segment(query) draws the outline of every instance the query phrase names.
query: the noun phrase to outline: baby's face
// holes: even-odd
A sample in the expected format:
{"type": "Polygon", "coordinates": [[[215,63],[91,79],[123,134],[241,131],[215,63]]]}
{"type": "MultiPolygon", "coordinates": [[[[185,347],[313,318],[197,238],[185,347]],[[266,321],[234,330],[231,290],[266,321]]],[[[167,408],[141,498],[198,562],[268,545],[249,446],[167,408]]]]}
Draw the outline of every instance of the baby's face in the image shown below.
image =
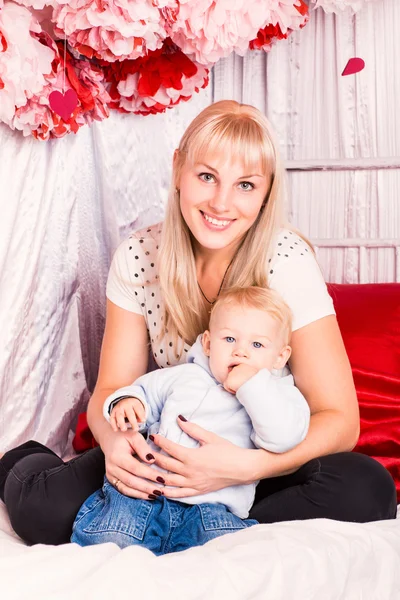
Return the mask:
{"type": "Polygon", "coordinates": [[[282,368],[290,355],[290,348],[285,343],[281,324],[265,311],[253,308],[237,306],[233,304],[227,304],[217,308],[210,325],[210,331],[204,332],[202,340],[204,352],[210,357],[210,368],[213,375],[219,383],[224,383],[229,373],[233,367],[239,364],[246,364],[259,370],[265,368],[269,370],[282,368]]]}

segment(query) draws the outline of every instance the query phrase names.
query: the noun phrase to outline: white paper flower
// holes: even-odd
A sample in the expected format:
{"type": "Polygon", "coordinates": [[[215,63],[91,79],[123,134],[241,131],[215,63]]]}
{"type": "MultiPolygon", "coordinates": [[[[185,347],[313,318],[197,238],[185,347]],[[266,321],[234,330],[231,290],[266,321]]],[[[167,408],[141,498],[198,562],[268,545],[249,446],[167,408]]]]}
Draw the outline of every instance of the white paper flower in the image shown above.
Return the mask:
{"type": "Polygon", "coordinates": [[[41,28],[28,9],[12,2],[5,2],[0,14],[0,120],[11,126],[12,121],[16,109],[25,105],[29,99],[40,92],[46,84],[45,75],[51,73],[51,65],[55,55],[54,51],[39,42],[30,32],[40,33],[41,28]]]}

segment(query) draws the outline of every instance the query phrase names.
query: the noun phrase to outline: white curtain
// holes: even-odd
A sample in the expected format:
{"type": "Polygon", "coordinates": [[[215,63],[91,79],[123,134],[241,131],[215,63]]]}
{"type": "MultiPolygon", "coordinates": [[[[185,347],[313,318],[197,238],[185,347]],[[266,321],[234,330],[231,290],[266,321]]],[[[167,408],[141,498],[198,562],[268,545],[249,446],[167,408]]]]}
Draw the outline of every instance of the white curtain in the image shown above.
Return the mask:
{"type": "Polygon", "coordinates": [[[306,29],[277,44],[269,54],[251,52],[244,58],[233,56],[217,64],[213,72],[211,86],[196,97],[163,115],[140,117],[112,114],[110,119],[64,139],[43,143],[24,137],[0,124],[0,405],[0,451],[31,438],[47,444],[63,455],[70,450],[70,435],[78,413],[83,410],[96,380],[100,344],[104,325],[105,283],[112,252],[128,231],[161,220],[169,182],[173,150],[191,118],[214,99],[233,98],[256,105],[266,113],[277,130],[282,152],[289,165],[289,214],[294,224],[313,240],[318,240],[319,259],[327,279],[334,281],[393,281],[395,277],[395,245],[400,245],[399,168],[375,169],[383,158],[400,168],[400,80],[396,63],[400,50],[400,42],[395,26],[400,20],[400,3],[396,0],[369,3],[356,18],[349,12],[336,17],[315,10],[306,29]],[[366,61],[366,69],[355,76],[341,77],[340,73],[351,56],[360,56],[366,61]],[[386,248],[346,248],[354,238],[392,244],[386,248]],[[345,243],[341,248],[323,247],[322,240],[345,243]],[[326,161],[328,170],[315,170],[315,161],[326,161]],[[348,159],[360,160],[355,170],[348,169],[348,159]],[[376,159],[376,165],[362,163],[368,158],[376,159]]]}

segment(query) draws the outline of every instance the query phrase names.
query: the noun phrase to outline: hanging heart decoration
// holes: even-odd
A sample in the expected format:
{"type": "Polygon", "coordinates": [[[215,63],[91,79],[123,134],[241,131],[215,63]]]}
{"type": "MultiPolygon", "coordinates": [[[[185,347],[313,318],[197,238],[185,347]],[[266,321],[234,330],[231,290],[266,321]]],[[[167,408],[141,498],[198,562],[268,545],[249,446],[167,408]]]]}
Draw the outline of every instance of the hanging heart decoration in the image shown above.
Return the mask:
{"type": "Polygon", "coordinates": [[[355,57],[350,59],[349,59],[342,73],[342,76],[345,76],[355,74],[359,72],[364,69],[365,65],[365,64],[364,60],[360,58],[355,57]]]}
{"type": "Polygon", "coordinates": [[[68,121],[78,104],[78,98],[76,93],[74,89],[69,89],[64,94],[56,90],[52,92],[49,96],[49,100],[50,108],[61,117],[64,121],[68,121]]]}

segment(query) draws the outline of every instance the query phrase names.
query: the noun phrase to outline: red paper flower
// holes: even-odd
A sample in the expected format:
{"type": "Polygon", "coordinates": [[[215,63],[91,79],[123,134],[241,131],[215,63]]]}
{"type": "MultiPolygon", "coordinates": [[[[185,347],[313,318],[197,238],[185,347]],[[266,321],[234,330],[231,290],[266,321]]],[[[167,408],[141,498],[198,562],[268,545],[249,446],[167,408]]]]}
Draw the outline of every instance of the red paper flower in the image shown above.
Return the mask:
{"type": "Polygon", "coordinates": [[[64,62],[64,43],[60,41],[55,43],[47,33],[43,32],[37,35],[38,40],[55,51],[55,57],[51,66],[51,73],[45,76],[47,84],[40,93],[30,99],[26,105],[16,110],[14,121],[14,126],[23,131],[26,136],[30,133],[39,140],[46,140],[52,137],[62,137],[71,132],[76,133],[82,125],[90,124],[95,120],[103,120],[109,116],[108,103],[110,98],[104,87],[104,78],[102,70],[86,60],[77,60],[66,49],[64,62]],[[78,104],[69,119],[65,120],[52,110],[49,105],[49,95],[56,90],[63,92],[69,89],[74,89],[78,97],[78,104]]]}
{"type": "Polygon", "coordinates": [[[170,39],[166,39],[161,49],[150,53],[147,57],[110,64],[102,62],[106,80],[109,84],[108,91],[112,99],[110,106],[122,112],[131,112],[144,115],[162,112],[180,102],[189,100],[194,92],[197,92],[208,84],[208,69],[190,60],[170,39]]]}
{"type": "Polygon", "coordinates": [[[266,51],[270,50],[274,42],[283,39],[287,39],[288,35],[294,30],[303,28],[309,20],[308,7],[303,0],[297,0],[297,2],[294,6],[300,15],[296,20],[292,22],[292,26],[287,29],[286,33],[283,33],[279,24],[269,24],[264,28],[259,30],[256,38],[250,42],[249,47],[252,50],[257,50],[262,49],[266,51]]]}

